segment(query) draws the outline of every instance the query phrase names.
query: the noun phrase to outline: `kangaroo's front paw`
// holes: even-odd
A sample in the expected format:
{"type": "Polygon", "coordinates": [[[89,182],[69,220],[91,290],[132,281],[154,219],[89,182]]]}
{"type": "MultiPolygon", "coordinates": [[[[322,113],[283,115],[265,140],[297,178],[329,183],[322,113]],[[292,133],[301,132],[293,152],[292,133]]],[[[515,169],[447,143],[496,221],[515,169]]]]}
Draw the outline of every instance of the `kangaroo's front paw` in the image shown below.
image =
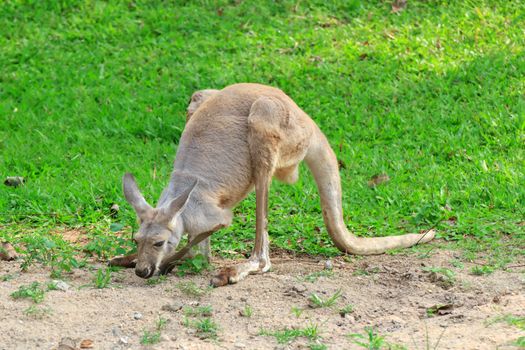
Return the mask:
{"type": "Polygon", "coordinates": [[[130,254],[132,255],[122,256],[118,256],[113,258],[108,261],[108,266],[115,266],[127,268],[134,268],[136,265],[136,254],[130,254]]]}
{"type": "Polygon", "coordinates": [[[214,287],[219,287],[224,286],[228,284],[231,284],[236,283],[236,279],[237,273],[236,269],[233,267],[227,267],[222,269],[217,273],[213,277],[210,282],[210,284],[214,287]]]}

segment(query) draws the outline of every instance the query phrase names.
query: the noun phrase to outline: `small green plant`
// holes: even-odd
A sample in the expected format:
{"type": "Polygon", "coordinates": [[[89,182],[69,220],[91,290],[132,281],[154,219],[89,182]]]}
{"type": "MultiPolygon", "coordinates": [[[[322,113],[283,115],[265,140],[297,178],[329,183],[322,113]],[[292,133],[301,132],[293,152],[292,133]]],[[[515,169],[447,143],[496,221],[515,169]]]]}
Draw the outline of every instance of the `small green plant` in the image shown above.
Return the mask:
{"type": "Polygon", "coordinates": [[[109,285],[111,281],[111,269],[109,268],[104,268],[106,269],[101,269],[97,270],[97,272],[94,277],[94,281],[93,282],[95,287],[99,289],[107,288],[109,285]]]}
{"type": "Polygon", "coordinates": [[[321,299],[316,293],[312,293],[309,298],[310,306],[310,307],[315,308],[317,308],[330,307],[334,305],[341,295],[341,290],[338,290],[336,293],[329,298],[325,300],[321,299]]]}
{"type": "Polygon", "coordinates": [[[196,321],[194,324],[194,327],[197,331],[199,338],[203,339],[208,338],[216,338],[217,336],[218,327],[216,323],[210,318],[207,317],[196,321]]]}
{"type": "Polygon", "coordinates": [[[41,288],[41,286],[38,282],[34,282],[27,286],[20,286],[18,290],[10,294],[13,299],[29,298],[32,299],[34,303],[39,303],[43,301],[45,294],[45,290],[41,288]]]}
{"type": "Polygon", "coordinates": [[[352,313],[354,310],[353,305],[349,304],[339,309],[339,313],[341,317],[345,317],[348,314],[352,313]]]}
{"type": "Polygon", "coordinates": [[[494,272],[494,267],[488,265],[484,265],[480,266],[476,265],[477,266],[472,267],[471,272],[473,275],[478,275],[478,276],[482,275],[486,275],[491,273],[494,272]]]}
{"type": "Polygon", "coordinates": [[[1,281],[4,282],[11,280],[15,278],[15,275],[13,274],[4,274],[6,275],[2,275],[0,278],[1,281]]]}
{"type": "Polygon", "coordinates": [[[380,268],[378,267],[374,267],[370,268],[364,269],[359,269],[355,271],[354,271],[353,275],[356,276],[365,276],[374,275],[380,272],[380,268]]]}
{"type": "Polygon", "coordinates": [[[160,284],[166,281],[167,280],[167,276],[165,275],[161,275],[159,276],[155,276],[150,278],[146,280],[146,285],[147,285],[151,286],[160,284]]]}
{"type": "Polygon", "coordinates": [[[190,281],[186,282],[181,282],[177,284],[177,287],[185,294],[189,296],[197,297],[201,297],[206,294],[206,292],[210,289],[204,289],[197,286],[194,282],[190,281]]]}
{"type": "Polygon", "coordinates": [[[505,315],[499,316],[487,322],[487,325],[491,325],[498,322],[504,322],[508,324],[516,327],[520,329],[525,330],[525,317],[523,316],[516,316],[514,315],[509,314],[505,315]]]}
{"type": "Polygon", "coordinates": [[[152,345],[160,342],[161,334],[162,330],[166,327],[167,323],[167,319],[163,319],[160,315],[157,321],[155,329],[154,331],[149,331],[145,330],[141,338],[140,343],[144,345],[152,345]]]}
{"type": "Polygon", "coordinates": [[[296,316],[294,317],[299,318],[303,312],[304,310],[305,309],[298,307],[294,306],[291,308],[291,312],[296,316]]]}
{"type": "Polygon", "coordinates": [[[205,256],[201,254],[197,254],[195,257],[186,259],[178,266],[177,271],[178,276],[182,277],[188,274],[199,274],[204,270],[209,268],[210,266],[205,256]]]}
{"type": "Polygon", "coordinates": [[[358,334],[349,334],[349,337],[352,339],[353,343],[367,349],[372,350],[380,350],[385,343],[384,337],[378,335],[372,327],[366,327],[365,329],[366,335],[358,334]]]}
{"type": "Polygon", "coordinates": [[[333,277],[334,275],[334,271],[332,270],[320,270],[322,271],[317,271],[309,274],[303,277],[302,280],[313,283],[317,281],[320,277],[333,277]]]}
{"type": "Polygon", "coordinates": [[[326,350],[327,348],[328,347],[324,344],[320,343],[311,343],[307,345],[310,350],[326,350]]]}
{"type": "Polygon", "coordinates": [[[190,316],[194,317],[201,316],[211,316],[212,314],[212,308],[211,304],[206,306],[201,306],[194,308],[188,307],[184,307],[183,311],[185,315],[186,316],[190,316]]]}
{"type": "Polygon", "coordinates": [[[307,338],[312,341],[320,338],[320,334],[319,329],[317,325],[310,325],[303,328],[287,328],[280,330],[274,331],[260,330],[259,335],[268,336],[272,336],[276,338],[277,342],[282,344],[290,342],[294,340],[299,337],[303,337],[307,338]]]}
{"type": "Polygon", "coordinates": [[[241,311],[240,309],[240,314],[242,317],[246,317],[250,318],[251,317],[253,313],[253,309],[250,305],[246,305],[241,311]]]}
{"type": "Polygon", "coordinates": [[[430,272],[430,277],[432,282],[436,282],[440,285],[446,289],[450,288],[455,284],[456,280],[454,271],[447,268],[439,267],[424,267],[423,270],[429,272],[430,272]]]}
{"type": "Polygon", "coordinates": [[[30,306],[24,310],[24,314],[27,316],[38,319],[41,319],[52,312],[50,308],[39,307],[36,305],[32,305],[30,306]]]}

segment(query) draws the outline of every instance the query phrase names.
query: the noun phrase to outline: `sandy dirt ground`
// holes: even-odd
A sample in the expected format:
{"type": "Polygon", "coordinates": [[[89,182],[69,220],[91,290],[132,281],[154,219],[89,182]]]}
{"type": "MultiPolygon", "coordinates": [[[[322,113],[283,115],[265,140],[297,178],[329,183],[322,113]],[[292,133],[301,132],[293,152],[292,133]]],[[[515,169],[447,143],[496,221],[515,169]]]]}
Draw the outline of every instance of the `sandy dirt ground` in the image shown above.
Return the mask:
{"type": "MultiPolygon", "coordinates": [[[[342,257],[332,260],[333,273],[313,281],[316,273],[325,269],[325,261],[279,254],[274,257],[272,272],[251,276],[238,284],[216,289],[206,288],[213,272],[181,277],[172,274],[160,284],[149,286],[129,269],[113,273],[110,288],[96,289],[91,285],[94,273],[86,269],[74,271],[65,281],[71,287],[66,291],[57,290],[47,292],[44,301],[37,306],[48,311],[42,315],[28,314],[24,311],[34,303],[29,299],[15,300],[9,295],[20,287],[36,281],[47,283],[50,279],[48,270],[34,265],[26,273],[20,273],[18,262],[0,262],[0,277],[10,273],[14,278],[0,282],[0,349],[58,349],[80,348],[81,343],[94,349],[306,349],[316,342],[302,337],[281,345],[274,336],[262,335],[262,329],[267,332],[316,326],[321,337],[316,341],[330,349],[360,349],[348,335],[354,333],[365,334],[365,327],[372,327],[391,344],[398,344],[410,349],[441,349],[518,349],[512,343],[525,333],[502,319],[506,315],[525,316],[525,269],[522,261],[516,261],[508,271],[497,271],[489,275],[477,276],[470,274],[471,265],[465,264],[463,268],[452,268],[450,263],[459,252],[440,250],[425,258],[414,255],[384,255],[344,261],[342,257]],[[196,310],[200,306],[212,306],[211,318],[218,328],[216,337],[206,337],[192,326],[200,318],[188,315],[188,309],[196,310]],[[313,309],[309,305],[309,297],[313,292],[325,300],[339,291],[341,295],[333,306],[313,309]],[[145,331],[154,332],[159,317],[166,321],[157,344],[142,346],[141,341],[145,331]],[[442,276],[426,271],[425,267],[448,267],[456,273],[452,283],[442,276]],[[206,291],[200,296],[184,293],[181,283],[187,287],[192,283],[206,291]],[[339,310],[350,303],[354,311],[342,317],[339,310]],[[241,315],[250,309],[252,315],[241,315]]],[[[232,262],[215,260],[215,268],[232,262]]]]}

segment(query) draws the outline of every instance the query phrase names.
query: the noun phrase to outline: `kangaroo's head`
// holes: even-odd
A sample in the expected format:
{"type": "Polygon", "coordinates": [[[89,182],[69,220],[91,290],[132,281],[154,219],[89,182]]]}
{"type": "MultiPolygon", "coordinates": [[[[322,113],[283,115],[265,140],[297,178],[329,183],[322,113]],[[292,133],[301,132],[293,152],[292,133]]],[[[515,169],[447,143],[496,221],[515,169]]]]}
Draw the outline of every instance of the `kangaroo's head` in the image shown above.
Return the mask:
{"type": "Polygon", "coordinates": [[[137,245],[137,261],[135,271],[136,275],[143,278],[149,278],[159,272],[159,268],[164,257],[175,249],[179,243],[183,232],[183,227],[179,219],[182,210],[191,192],[196,185],[196,181],[177,197],[160,207],[154,208],[147,203],[139,190],[134,178],[131,174],[128,173],[123,176],[123,188],[126,199],[133,207],[139,220],[140,226],[138,233],[135,234],[134,239],[137,245]]]}

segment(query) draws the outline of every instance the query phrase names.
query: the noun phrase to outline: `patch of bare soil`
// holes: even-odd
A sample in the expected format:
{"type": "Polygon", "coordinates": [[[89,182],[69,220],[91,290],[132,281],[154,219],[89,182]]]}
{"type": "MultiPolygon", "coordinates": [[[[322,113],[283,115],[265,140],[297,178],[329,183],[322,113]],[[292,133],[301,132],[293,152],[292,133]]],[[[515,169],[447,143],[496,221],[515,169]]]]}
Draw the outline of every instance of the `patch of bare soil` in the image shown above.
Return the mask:
{"type": "MultiPolygon", "coordinates": [[[[333,275],[319,277],[315,282],[313,273],[324,271],[325,262],[302,257],[296,259],[281,255],[274,258],[272,271],[263,275],[250,276],[238,284],[216,289],[206,289],[213,272],[179,278],[172,274],[162,283],[151,286],[128,270],[114,273],[109,289],[92,288],[93,272],[78,270],[68,277],[69,291],[47,291],[44,301],[37,306],[50,311],[39,316],[24,311],[34,303],[29,300],[15,300],[9,296],[21,286],[37,281],[46,283],[50,272],[36,266],[20,274],[18,262],[0,262],[0,275],[15,274],[14,278],[0,283],[0,349],[56,349],[62,339],[62,348],[80,348],[81,344],[97,349],[307,349],[311,341],[301,337],[285,344],[279,344],[274,336],[261,335],[261,330],[272,331],[316,325],[322,338],[317,340],[329,349],[360,349],[347,334],[364,333],[364,328],[371,326],[390,343],[403,345],[410,349],[433,349],[440,338],[438,349],[512,349],[514,340],[525,334],[516,327],[496,319],[506,315],[525,316],[525,299],[523,266],[507,272],[499,271],[483,276],[470,275],[467,263],[462,269],[449,267],[455,253],[443,250],[424,260],[415,256],[389,255],[367,257],[346,262],[340,257],[333,261],[333,275]],[[194,327],[199,316],[191,316],[180,307],[196,308],[211,305],[211,318],[218,327],[217,336],[207,338],[194,327]],[[332,307],[310,309],[308,298],[314,292],[323,300],[340,290],[341,296],[332,307]],[[160,343],[142,346],[141,339],[146,331],[154,333],[159,317],[167,321],[160,334],[160,343]],[[452,282],[425,270],[424,267],[446,267],[456,272],[452,282]],[[180,285],[191,281],[206,291],[203,296],[188,295],[180,285]],[[339,310],[350,303],[354,311],[342,317],[339,310]]],[[[216,261],[217,267],[231,262],[216,261]]]]}

